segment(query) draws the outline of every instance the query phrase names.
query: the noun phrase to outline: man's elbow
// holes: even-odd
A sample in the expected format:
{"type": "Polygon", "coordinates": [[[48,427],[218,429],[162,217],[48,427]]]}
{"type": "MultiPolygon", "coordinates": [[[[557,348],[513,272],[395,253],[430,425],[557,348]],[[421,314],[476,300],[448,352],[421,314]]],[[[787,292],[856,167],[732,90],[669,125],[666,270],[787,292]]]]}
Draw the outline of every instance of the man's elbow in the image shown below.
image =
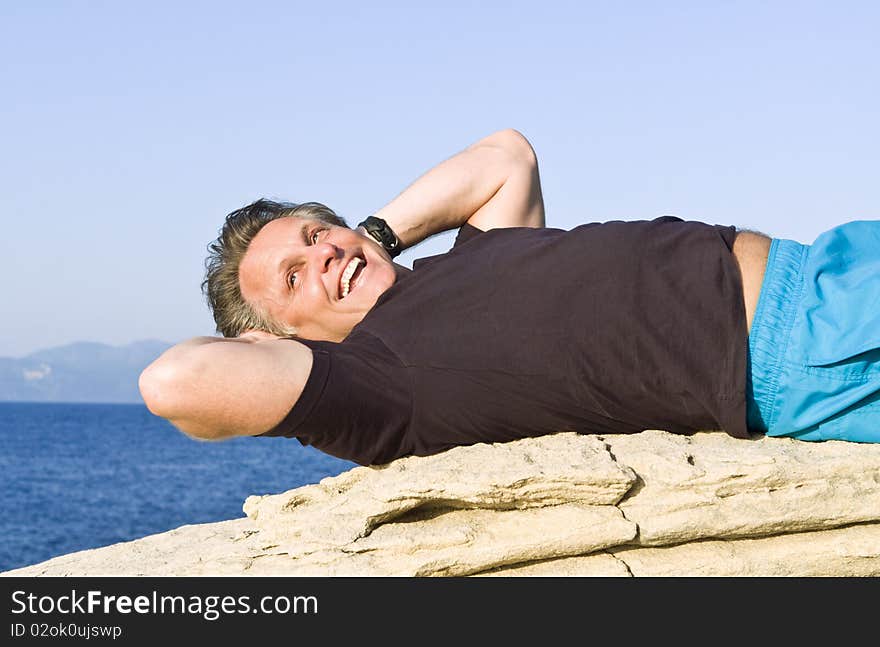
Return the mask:
{"type": "Polygon", "coordinates": [[[190,414],[192,407],[187,403],[188,391],[187,383],[191,383],[186,376],[182,375],[180,368],[157,360],[141,372],[138,383],[139,389],[144,402],[150,412],[159,417],[165,418],[186,435],[199,440],[219,440],[224,436],[205,426],[193,421],[190,414]]]}
{"type": "Polygon", "coordinates": [[[138,385],[143,400],[150,412],[159,417],[168,418],[172,415],[174,396],[175,392],[172,373],[157,360],[144,369],[139,376],[138,385]]]}
{"type": "Polygon", "coordinates": [[[494,144],[503,148],[519,163],[533,167],[537,167],[537,156],[529,140],[518,130],[511,128],[507,128],[494,133],[487,138],[494,144]]]}

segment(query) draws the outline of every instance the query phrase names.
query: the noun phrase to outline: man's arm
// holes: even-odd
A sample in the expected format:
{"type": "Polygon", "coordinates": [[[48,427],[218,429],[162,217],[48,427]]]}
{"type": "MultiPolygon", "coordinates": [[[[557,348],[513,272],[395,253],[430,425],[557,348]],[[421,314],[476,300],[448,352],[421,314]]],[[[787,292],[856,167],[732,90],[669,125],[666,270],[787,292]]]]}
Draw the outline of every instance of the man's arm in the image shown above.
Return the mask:
{"type": "Polygon", "coordinates": [[[373,215],[385,220],[400,239],[405,248],[411,247],[434,234],[460,227],[466,222],[482,230],[517,226],[543,227],[545,223],[544,207],[536,155],[527,139],[515,129],[505,129],[483,138],[425,173],[387,205],[373,215]]]}
{"type": "Polygon", "coordinates": [[[197,337],[170,348],[142,372],[139,382],[140,391],[150,411],[168,420],[187,435],[204,440],[217,440],[238,436],[256,435],[269,430],[281,421],[301,395],[312,366],[312,353],[308,347],[295,341],[275,338],[265,333],[248,333],[236,338],[197,337]]]}

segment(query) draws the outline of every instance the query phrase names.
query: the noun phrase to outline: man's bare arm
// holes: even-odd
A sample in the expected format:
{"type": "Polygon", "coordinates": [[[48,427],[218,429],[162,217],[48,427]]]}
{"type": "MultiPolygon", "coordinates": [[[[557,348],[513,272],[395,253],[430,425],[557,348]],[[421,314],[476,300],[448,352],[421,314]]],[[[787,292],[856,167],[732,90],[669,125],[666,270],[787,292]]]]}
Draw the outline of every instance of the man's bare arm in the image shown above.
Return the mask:
{"type": "Polygon", "coordinates": [[[256,435],[269,430],[281,421],[301,395],[312,366],[312,353],[308,347],[295,341],[274,338],[267,334],[249,333],[237,338],[197,337],[170,348],[142,372],[139,382],[140,391],[150,411],[168,420],[187,435],[203,440],[217,440],[238,436],[256,435]]]}
{"type": "Polygon", "coordinates": [[[545,223],[544,207],[536,154],[527,139],[515,129],[505,129],[487,136],[429,170],[387,205],[374,214],[385,220],[398,236],[405,247],[411,247],[434,234],[459,227],[467,222],[482,230],[518,226],[543,227],[545,223]]]}

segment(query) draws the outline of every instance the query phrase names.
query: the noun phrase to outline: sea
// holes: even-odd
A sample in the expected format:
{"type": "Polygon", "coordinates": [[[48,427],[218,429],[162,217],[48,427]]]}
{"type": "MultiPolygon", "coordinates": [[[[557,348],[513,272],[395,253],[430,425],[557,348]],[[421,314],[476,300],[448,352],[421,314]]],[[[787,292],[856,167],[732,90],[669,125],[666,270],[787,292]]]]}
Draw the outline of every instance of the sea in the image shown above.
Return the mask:
{"type": "Polygon", "coordinates": [[[281,492],[316,482],[357,466],[353,463],[328,456],[291,438],[256,437],[207,442],[191,439],[141,404],[25,403],[0,401],[0,572],[42,562],[56,556],[134,539],[188,525],[213,522],[245,517],[241,507],[248,496],[281,492]]]}

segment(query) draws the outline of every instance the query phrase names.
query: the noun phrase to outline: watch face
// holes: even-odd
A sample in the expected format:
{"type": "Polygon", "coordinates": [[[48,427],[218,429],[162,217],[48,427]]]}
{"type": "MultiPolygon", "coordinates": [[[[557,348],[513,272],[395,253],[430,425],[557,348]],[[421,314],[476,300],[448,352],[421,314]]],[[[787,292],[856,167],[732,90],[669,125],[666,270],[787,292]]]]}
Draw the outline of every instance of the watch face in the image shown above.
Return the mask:
{"type": "Polygon", "coordinates": [[[363,226],[367,233],[383,247],[387,251],[394,257],[399,247],[399,240],[393,232],[383,220],[371,217],[358,226],[363,226]]]}
{"type": "Polygon", "coordinates": [[[384,247],[393,246],[393,237],[389,235],[387,227],[377,227],[372,230],[373,235],[384,247]]]}

